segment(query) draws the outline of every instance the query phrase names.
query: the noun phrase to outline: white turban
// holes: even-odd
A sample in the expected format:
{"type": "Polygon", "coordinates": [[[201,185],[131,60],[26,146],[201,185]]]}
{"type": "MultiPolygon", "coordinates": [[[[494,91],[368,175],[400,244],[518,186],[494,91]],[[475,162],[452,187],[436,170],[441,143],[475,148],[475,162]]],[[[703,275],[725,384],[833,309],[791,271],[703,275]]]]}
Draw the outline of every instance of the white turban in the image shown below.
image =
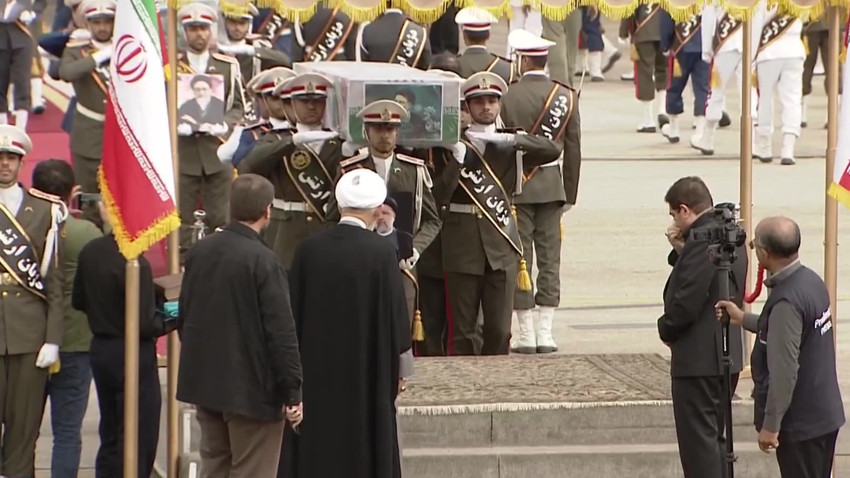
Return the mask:
{"type": "Polygon", "coordinates": [[[386,198],[387,190],[384,180],[376,173],[370,169],[358,168],[343,175],[339,180],[335,189],[335,193],[339,208],[370,209],[376,208],[383,204],[386,198]]]}

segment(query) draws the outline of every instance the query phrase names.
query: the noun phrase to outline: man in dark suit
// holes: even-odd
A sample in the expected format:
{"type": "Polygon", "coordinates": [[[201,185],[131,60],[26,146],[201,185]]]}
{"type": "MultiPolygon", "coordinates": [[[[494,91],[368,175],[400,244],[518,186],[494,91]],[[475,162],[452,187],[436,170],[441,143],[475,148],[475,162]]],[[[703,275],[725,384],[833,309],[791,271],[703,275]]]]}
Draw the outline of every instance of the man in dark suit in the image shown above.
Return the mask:
{"type": "Polygon", "coordinates": [[[431,61],[431,47],[428,37],[428,30],[423,26],[415,22],[399,9],[389,7],[382,15],[372,22],[361,24],[358,33],[355,53],[357,61],[365,61],[395,63],[417,68],[423,70],[429,69],[431,61]]]}
{"type": "MultiPolygon", "coordinates": [[[[722,337],[721,327],[716,318],[715,305],[720,298],[718,274],[709,252],[709,230],[720,225],[712,213],[712,197],[705,183],[699,177],[685,177],[675,182],[664,196],[674,223],[668,229],[667,236],[674,250],[668,259],[673,268],[664,291],[664,313],[658,320],[658,329],[661,340],[671,348],[672,399],[680,456],[685,478],[717,478],[723,476],[725,464],[725,396],[723,392],[722,337]]],[[[745,251],[741,245],[729,279],[731,298],[738,306],[742,304],[748,263],[745,251]]],[[[738,374],[742,369],[742,339],[740,326],[729,326],[729,341],[733,392],[737,382],[738,374]]]]}

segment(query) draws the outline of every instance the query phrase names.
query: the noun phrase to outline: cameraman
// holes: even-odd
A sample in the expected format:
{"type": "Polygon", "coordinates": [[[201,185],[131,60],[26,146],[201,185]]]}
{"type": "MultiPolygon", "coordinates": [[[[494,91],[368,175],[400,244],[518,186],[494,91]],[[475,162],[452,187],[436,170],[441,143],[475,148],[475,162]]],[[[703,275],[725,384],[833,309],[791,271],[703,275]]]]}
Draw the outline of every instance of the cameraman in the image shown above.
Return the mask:
{"type": "Polygon", "coordinates": [[[730,316],[730,321],[758,334],[752,353],[752,374],[754,382],[755,418],[759,447],[767,453],[776,448],[781,476],[788,478],[826,478],[830,476],[838,430],[846,421],[836,373],[834,337],[829,295],[825,284],[817,274],[800,263],[798,255],[801,239],[799,226],[790,219],[782,217],[766,218],[758,224],[750,247],[754,249],[759,262],[771,275],[763,284],[772,289],[760,315],[745,313],[735,304],[725,301],[717,302],[718,317],[724,307],[730,316]]]}
{"type": "MultiPolygon", "coordinates": [[[[664,314],[657,320],[660,339],[671,348],[672,398],[680,458],[685,478],[717,478],[725,475],[725,446],[724,429],[727,397],[723,394],[722,329],[716,318],[715,305],[720,298],[717,270],[708,251],[713,239],[721,239],[723,224],[714,214],[712,197],[705,183],[699,177],[685,177],[675,182],[666,193],[665,199],[674,223],[668,228],[667,237],[674,249],[668,260],[673,267],[664,290],[664,314]]],[[[747,259],[743,245],[739,249],[729,280],[731,293],[735,303],[742,304],[747,266],[747,259]]],[[[740,327],[729,327],[729,342],[733,392],[742,366],[742,340],[740,327]]]]}

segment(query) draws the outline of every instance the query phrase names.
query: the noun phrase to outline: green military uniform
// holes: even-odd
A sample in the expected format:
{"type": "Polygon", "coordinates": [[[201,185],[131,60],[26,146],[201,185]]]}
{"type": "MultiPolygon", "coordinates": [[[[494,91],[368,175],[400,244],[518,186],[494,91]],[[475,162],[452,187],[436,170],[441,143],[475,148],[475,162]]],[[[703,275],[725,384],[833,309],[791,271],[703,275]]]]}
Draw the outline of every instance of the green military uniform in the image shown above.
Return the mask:
{"type": "MultiPolygon", "coordinates": [[[[221,137],[204,133],[194,133],[190,136],[178,136],[179,168],[179,211],[182,222],[181,231],[181,250],[185,251],[191,244],[191,226],[195,220],[193,214],[200,201],[205,212],[208,227],[212,229],[225,225],[227,221],[230,184],[233,177],[233,170],[229,164],[221,162],[217,156],[217,149],[224,141],[221,137]]],[[[220,75],[224,78],[225,112],[224,118],[229,127],[243,118],[244,99],[239,64],[234,58],[227,55],[209,52],[208,66],[204,72],[195,72],[186,59],[185,54],[181,53],[178,60],[178,74],[193,74],[220,75]]]]}
{"type": "Polygon", "coordinates": [[[0,50],[5,53],[4,58],[0,65],[0,114],[4,115],[11,110],[10,106],[14,107],[15,117],[18,124],[25,128],[26,119],[31,106],[31,74],[34,56],[37,49],[29,29],[19,19],[20,15],[32,7],[32,2],[28,0],[6,0],[0,3],[3,8],[0,12],[0,50]],[[13,105],[9,105],[7,99],[9,86],[13,86],[13,105]]]}
{"type": "Polygon", "coordinates": [[[518,75],[515,66],[511,61],[489,52],[484,46],[470,46],[459,56],[460,76],[467,78],[476,73],[484,71],[489,71],[498,74],[506,83],[510,84],[518,81],[518,75]]]}
{"type": "Polygon", "coordinates": [[[90,40],[69,42],[64,51],[59,67],[59,75],[62,80],[72,83],[77,100],[70,140],[70,144],[76,181],[84,193],[95,193],[99,191],[97,173],[101,160],[105,113],[109,80],[109,61],[98,64],[97,56],[91,55],[99,50],[90,40]]]}
{"type": "Polygon", "coordinates": [[[549,60],[549,69],[552,79],[568,86],[573,86],[573,75],[578,67],[577,61],[578,57],[578,37],[582,27],[581,9],[576,8],[563,20],[558,21],[542,16],[542,37],[555,43],[550,51],[549,60]]]}
{"type": "Polygon", "coordinates": [[[619,33],[619,37],[624,39],[631,37],[631,59],[634,63],[634,80],[636,97],[644,106],[646,116],[638,128],[638,132],[656,132],[656,120],[660,125],[667,122],[666,116],[654,117],[653,101],[657,99],[657,111],[660,116],[666,109],[664,97],[667,85],[667,60],[660,50],[660,13],[661,7],[657,4],[640,5],[631,16],[621,21],[619,33]]]}

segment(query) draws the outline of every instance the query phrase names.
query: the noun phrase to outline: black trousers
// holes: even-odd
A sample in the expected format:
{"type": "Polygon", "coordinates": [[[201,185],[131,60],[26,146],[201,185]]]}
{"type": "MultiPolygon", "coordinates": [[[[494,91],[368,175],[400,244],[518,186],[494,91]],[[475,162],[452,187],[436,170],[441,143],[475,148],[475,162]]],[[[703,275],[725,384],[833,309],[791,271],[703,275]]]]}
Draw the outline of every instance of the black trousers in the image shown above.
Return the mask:
{"type": "MultiPolygon", "coordinates": [[[[91,367],[98,398],[101,418],[99,426],[100,446],[96,459],[96,478],[113,478],[123,476],[124,418],[124,338],[108,338],[95,336],[92,340],[90,350],[91,367]]],[[[158,374],[155,343],[152,339],[141,339],[139,350],[138,477],[151,477],[156,454],[159,430],[161,405],[161,388],[158,374]]]]}
{"type": "Polygon", "coordinates": [[[446,298],[444,278],[431,277],[420,274],[418,278],[419,290],[419,309],[421,314],[425,336],[424,342],[418,345],[416,351],[418,356],[442,356],[446,355],[448,334],[447,327],[446,298]]]}
{"type": "MultiPolygon", "coordinates": [[[[684,473],[684,478],[720,478],[724,476],[726,443],[724,429],[725,425],[726,399],[723,395],[723,376],[710,376],[708,377],[673,377],[672,382],[672,394],[674,415],[680,458],[684,473]]],[[[734,393],[738,380],[738,374],[732,374],[732,389],[734,393]]]]}
{"type": "Polygon", "coordinates": [[[459,50],[459,29],[455,19],[458,9],[452,2],[447,8],[445,13],[436,21],[431,24],[429,34],[429,39],[433,56],[447,51],[457,56],[459,50]]]}
{"type": "Polygon", "coordinates": [[[832,470],[834,451],[838,434],[838,430],[815,438],[797,442],[784,442],[780,440],[780,445],[776,451],[776,455],[782,478],[829,478],[832,470]]]}

